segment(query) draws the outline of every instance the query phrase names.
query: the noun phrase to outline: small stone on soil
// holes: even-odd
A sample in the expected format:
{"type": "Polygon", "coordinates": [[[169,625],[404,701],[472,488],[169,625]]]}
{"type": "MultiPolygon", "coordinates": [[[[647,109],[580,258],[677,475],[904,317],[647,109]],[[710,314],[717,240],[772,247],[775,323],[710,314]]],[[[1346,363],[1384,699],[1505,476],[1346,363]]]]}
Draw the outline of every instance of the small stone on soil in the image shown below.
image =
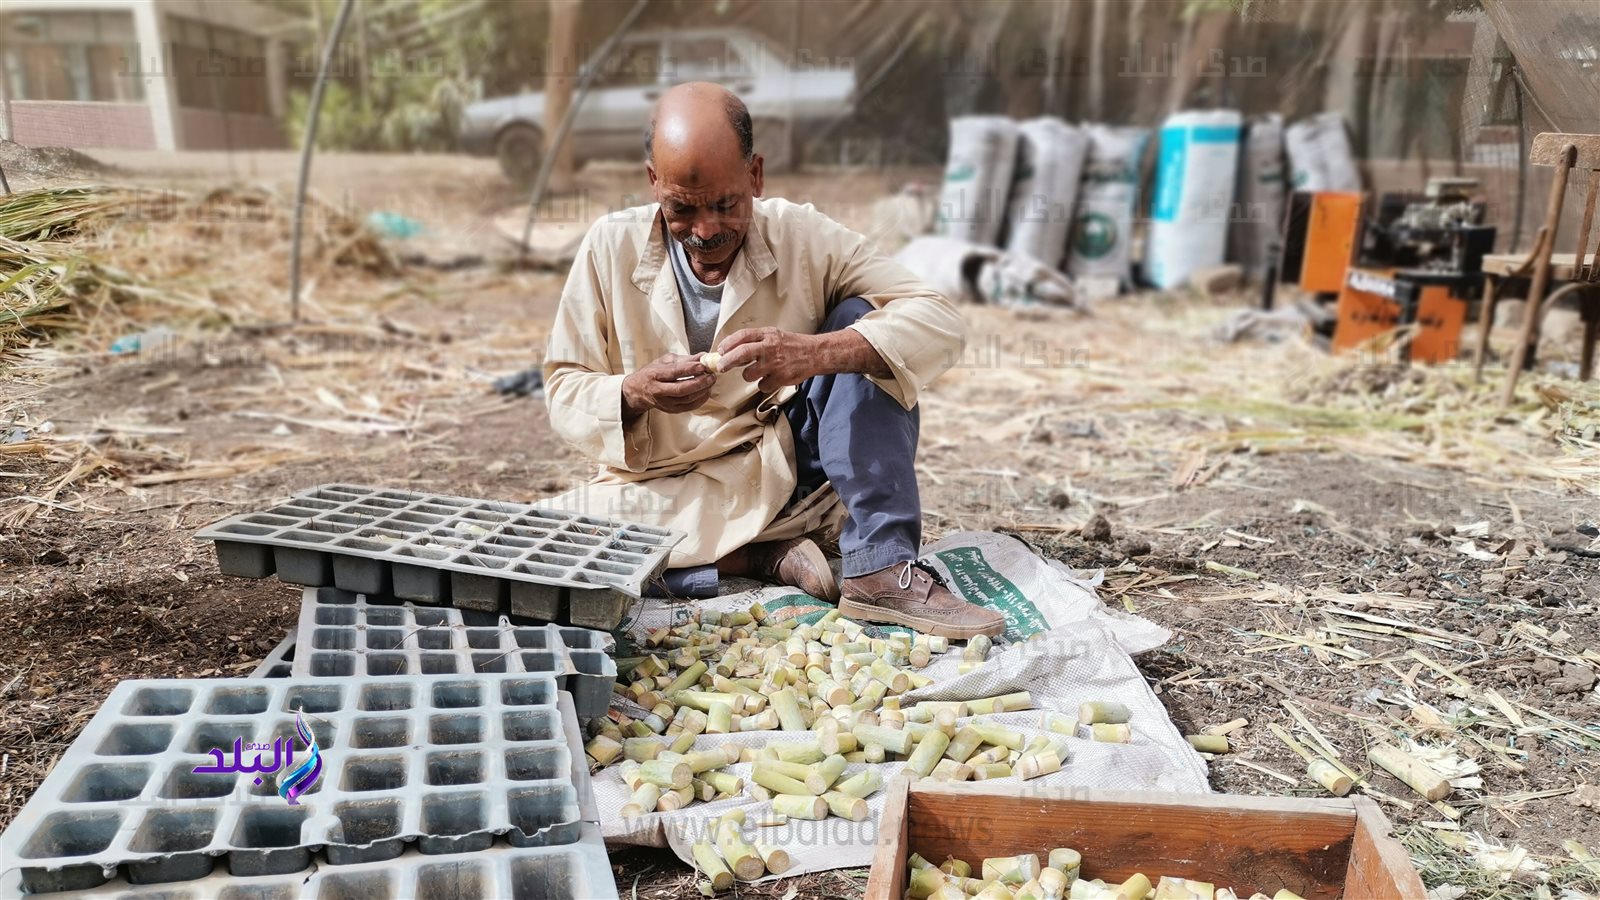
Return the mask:
{"type": "Polygon", "coordinates": [[[1547,657],[1540,657],[1533,662],[1530,668],[1531,673],[1535,680],[1542,682],[1547,682],[1561,677],[1562,672],[1560,662],[1547,657]]]}
{"type": "Polygon", "coordinates": [[[1587,667],[1569,664],[1562,668],[1562,677],[1549,682],[1552,689],[1556,694],[1585,693],[1593,689],[1597,681],[1597,674],[1587,667]]]}
{"type": "Polygon", "coordinates": [[[1122,539],[1118,545],[1120,552],[1126,557],[1140,557],[1148,555],[1152,549],[1152,545],[1148,540],[1135,536],[1130,536],[1122,539]]]}
{"type": "Polygon", "coordinates": [[[1108,520],[1101,513],[1096,513],[1082,526],[1081,537],[1086,541],[1105,543],[1111,543],[1113,538],[1112,528],[1108,520]]]}

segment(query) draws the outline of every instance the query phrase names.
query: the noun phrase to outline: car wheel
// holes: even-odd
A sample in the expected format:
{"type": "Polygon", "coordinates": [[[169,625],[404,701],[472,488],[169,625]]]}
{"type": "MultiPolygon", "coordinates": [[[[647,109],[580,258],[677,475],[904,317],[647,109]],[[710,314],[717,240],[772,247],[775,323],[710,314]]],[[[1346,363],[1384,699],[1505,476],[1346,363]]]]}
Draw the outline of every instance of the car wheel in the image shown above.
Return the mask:
{"type": "Polygon", "coordinates": [[[520,188],[531,187],[544,156],[544,138],[542,132],[534,126],[526,124],[514,124],[506,127],[500,132],[496,142],[496,155],[503,173],[513,184],[520,188]]]}
{"type": "Polygon", "coordinates": [[[758,119],[753,123],[754,151],[763,157],[764,172],[775,174],[791,171],[797,167],[798,161],[793,130],[789,122],[781,119],[758,119]]]}

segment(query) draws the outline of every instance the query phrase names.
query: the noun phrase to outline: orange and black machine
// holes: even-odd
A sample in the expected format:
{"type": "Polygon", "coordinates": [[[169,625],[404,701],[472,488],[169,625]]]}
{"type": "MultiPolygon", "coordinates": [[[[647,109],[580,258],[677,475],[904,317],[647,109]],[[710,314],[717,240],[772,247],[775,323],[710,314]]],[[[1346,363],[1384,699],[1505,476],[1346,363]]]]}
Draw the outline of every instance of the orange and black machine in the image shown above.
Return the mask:
{"type": "Polygon", "coordinates": [[[1470,196],[1477,186],[1476,179],[1431,178],[1424,193],[1386,193],[1372,210],[1365,194],[1350,192],[1299,192],[1291,195],[1280,265],[1280,279],[1337,305],[1330,343],[1335,353],[1359,348],[1380,335],[1404,328],[1399,348],[1403,358],[1436,364],[1454,361],[1459,353],[1462,327],[1482,294],[1481,258],[1493,249],[1495,228],[1482,225],[1485,203],[1470,196]]]}

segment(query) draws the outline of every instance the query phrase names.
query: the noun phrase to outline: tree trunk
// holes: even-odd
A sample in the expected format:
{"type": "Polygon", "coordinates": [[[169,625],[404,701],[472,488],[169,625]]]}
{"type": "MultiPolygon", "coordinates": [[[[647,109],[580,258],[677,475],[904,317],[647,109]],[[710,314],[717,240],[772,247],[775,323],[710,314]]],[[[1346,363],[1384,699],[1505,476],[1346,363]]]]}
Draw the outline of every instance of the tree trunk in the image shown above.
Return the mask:
{"type": "Polygon", "coordinates": [[[1067,0],[1059,0],[1052,6],[1049,36],[1047,40],[1047,71],[1044,84],[1043,115],[1061,115],[1058,98],[1061,64],[1064,48],[1066,11],[1072,4],[1067,0]]]}
{"type": "MultiPolygon", "coordinates": [[[[1104,64],[1105,58],[1104,51],[1106,27],[1105,0],[1089,0],[1092,4],[1089,51],[1087,67],[1087,90],[1089,97],[1089,118],[1094,121],[1101,121],[1104,110],[1105,79],[1104,64]]],[[[1135,14],[1142,11],[1136,8],[1135,14]]]]}
{"type": "Polygon", "coordinates": [[[548,193],[565,193],[573,189],[575,169],[571,140],[565,141],[560,148],[553,145],[555,135],[570,106],[580,60],[576,42],[580,8],[578,0],[550,0],[550,28],[546,59],[548,70],[545,86],[545,112],[543,126],[546,154],[554,154],[548,193]]]}
{"type": "MultiPolygon", "coordinates": [[[[1183,108],[1201,73],[1215,74],[1217,56],[1220,51],[1229,24],[1234,14],[1228,11],[1204,12],[1187,28],[1182,52],[1173,72],[1163,114],[1168,115],[1183,108]]],[[[1219,64],[1224,76],[1227,71],[1226,59],[1219,64]]]]}
{"type": "MultiPolygon", "coordinates": [[[[951,39],[945,46],[961,47],[956,71],[947,76],[946,93],[947,112],[953,116],[978,113],[983,88],[992,74],[996,73],[999,63],[995,50],[997,41],[1010,12],[1011,2],[1006,0],[1000,4],[975,6],[965,5],[957,7],[959,27],[946,35],[951,39]]],[[[956,53],[946,53],[946,59],[956,59],[956,53]]]]}

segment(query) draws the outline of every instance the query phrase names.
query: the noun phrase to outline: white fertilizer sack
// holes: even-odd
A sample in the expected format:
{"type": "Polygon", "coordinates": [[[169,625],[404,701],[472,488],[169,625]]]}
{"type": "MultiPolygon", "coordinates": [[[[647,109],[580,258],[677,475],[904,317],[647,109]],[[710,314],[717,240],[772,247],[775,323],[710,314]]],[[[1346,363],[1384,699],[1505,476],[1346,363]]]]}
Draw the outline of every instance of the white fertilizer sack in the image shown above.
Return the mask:
{"type": "Polygon", "coordinates": [[[1223,263],[1234,189],[1242,117],[1234,110],[1181,111],[1168,117],[1160,132],[1151,228],[1145,270],[1151,282],[1164,290],[1182,286],[1195,271],[1223,263]]]}
{"type": "Polygon", "coordinates": [[[1052,268],[1059,267],[1064,257],[1073,219],[1079,183],[1088,149],[1088,136],[1082,131],[1055,117],[1042,117],[1023,122],[1019,127],[1019,147],[1010,195],[1005,249],[1012,254],[1025,254],[1052,268]]]}
{"type": "Polygon", "coordinates": [[[1002,229],[1015,161],[1018,136],[1017,123],[1002,116],[968,116],[951,119],[949,152],[937,214],[938,234],[987,246],[997,246],[1002,229]]]}
{"type": "Polygon", "coordinates": [[[1068,271],[1075,278],[1114,278],[1123,286],[1130,281],[1131,243],[1138,187],[1138,171],[1148,133],[1146,129],[1091,124],[1083,127],[1090,143],[1077,200],[1068,259],[1068,271]]]}
{"type": "MultiPolygon", "coordinates": [[[[1148,621],[1103,607],[1094,590],[1098,580],[1084,580],[1059,563],[1045,562],[1017,539],[992,533],[956,533],[928,547],[923,555],[960,597],[1005,613],[1009,629],[984,666],[958,675],[959,645],[922,670],[935,684],[905,695],[906,701],[972,699],[1027,689],[1038,708],[1075,716],[1079,703],[1091,700],[1113,700],[1129,707],[1134,738],[1130,744],[1099,743],[1085,738],[1067,739],[1071,755],[1061,770],[1033,782],[1043,786],[1209,793],[1206,765],[1177,731],[1129,656],[1161,646],[1170,634],[1148,621]],[[1027,636],[1048,629],[1045,637],[1023,643],[1027,636]]],[[[615,765],[596,774],[594,788],[607,843],[668,846],[690,866],[693,841],[705,836],[706,822],[730,808],[745,808],[752,819],[771,806],[747,796],[627,819],[619,814],[629,795],[615,765]]],[[[867,800],[872,814],[860,823],[833,817],[759,829],[758,838],[788,851],[794,865],[784,876],[870,864],[885,799],[882,791],[867,800]]],[[[647,600],[628,630],[635,639],[686,617],[690,610],[742,610],[758,600],[775,616],[816,618],[832,606],[786,588],[768,588],[691,604],[647,600]]],[[[748,732],[728,735],[701,735],[694,746],[703,749],[729,743],[759,748],[773,742],[806,740],[808,733],[748,732]]],[[[1039,733],[1039,709],[993,717],[1031,736],[1039,733]]],[[[905,767],[902,762],[879,765],[886,785],[905,767]]],[[[738,763],[727,770],[749,781],[751,765],[738,763]]],[[[620,698],[613,703],[633,715],[644,714],[620,698]]],[[[850,764],[844,778],[864,769],[867,764],[850,764]]]]}

